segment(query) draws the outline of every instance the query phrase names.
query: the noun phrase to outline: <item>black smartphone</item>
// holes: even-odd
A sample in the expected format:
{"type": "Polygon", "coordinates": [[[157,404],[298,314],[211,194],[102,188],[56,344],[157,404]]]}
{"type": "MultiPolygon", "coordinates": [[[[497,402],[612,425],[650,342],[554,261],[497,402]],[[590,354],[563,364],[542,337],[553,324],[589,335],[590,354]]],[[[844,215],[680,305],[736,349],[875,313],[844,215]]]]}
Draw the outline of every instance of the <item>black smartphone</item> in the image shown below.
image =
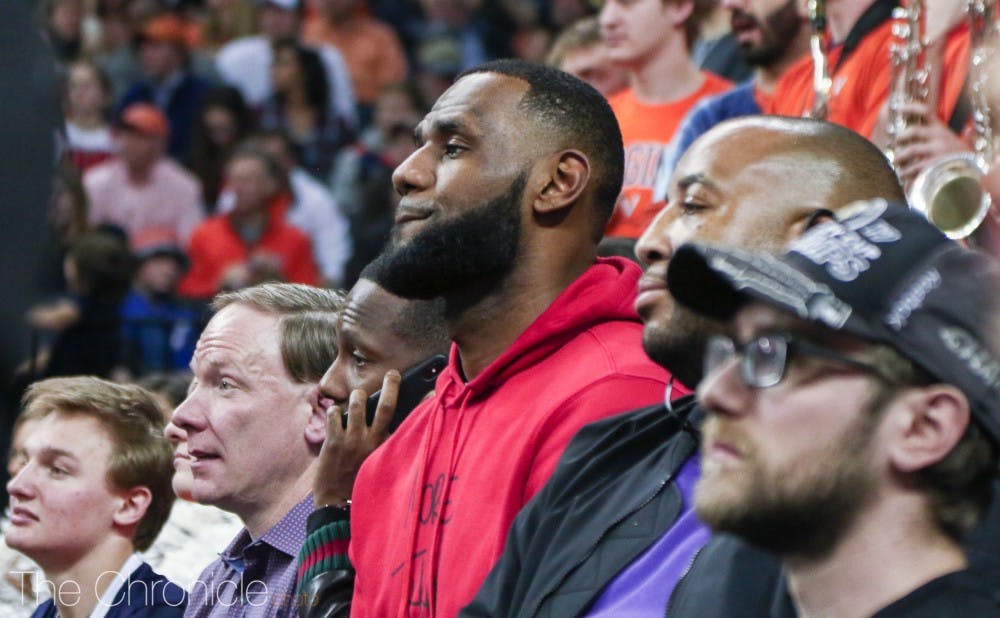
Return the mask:
{"type": "MultiPolygon", "coordinates": [[[[447,365],[448,360],[447,356],[439,354],[428,358],[404,371],[401,376],[396,408],[388,431],[393,433],[409,414],[433,388],[439,374],[447,365]]],[[[367,398],[366,409],[366,421],[368,425],[372,425],[381,391],[377,391],[367,398]]]]}

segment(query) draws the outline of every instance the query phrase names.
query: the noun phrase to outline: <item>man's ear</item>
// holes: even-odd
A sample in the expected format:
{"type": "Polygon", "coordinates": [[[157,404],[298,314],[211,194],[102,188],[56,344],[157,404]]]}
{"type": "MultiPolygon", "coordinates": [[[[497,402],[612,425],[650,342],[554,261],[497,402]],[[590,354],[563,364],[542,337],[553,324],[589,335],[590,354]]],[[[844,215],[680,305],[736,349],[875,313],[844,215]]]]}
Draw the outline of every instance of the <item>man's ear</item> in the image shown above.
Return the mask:
{"type": "Polygon", "coordinates": [[[694,0],[683,0],[681,1],[666,2],[664,5],[664,10],[672,11],[673,15],[672,26],[677,29],[683,29],[685,24],[694,12],[695,6],[694,0]]]}
{"type": "Polygon", "coordinates": [[[544,169],[545,177],[543,187],[534,200],[533,207],[534,211],[541,215],[547,215],[563,210],[577,201],[588,185],[591,173],[591,168],[588,156],[577,150],[564,150],[547,159],[544,169]]]}
{"type": "Polygon", "coordinates": [[[327,434],[327,416],[325,411],[321,410],[307,402],[309,416],[306,423],[304,431],[304,436],[307,443],[318,450],[322,446],[327,434]]]}
{"type": "Polygon", "coordinates": [[[121,493],[122,502],[113,515],[113,521],[116,525],[125,527],[137,525],[145,515],[152,501],[152,495],[150,489],[145,486],[136,486],[121,493]]]}
{"type": "Polygon", "coordinates": [[[912,473],[931,466],[944,459],[960,440],[970,421],[970,413],[968,401],[962,392],[949,385],[938,384],[925,387],[912,388],[902,393],[889,405],[893,406],[894,428],[889,453],[893,465],[899,472],[912,473]]]}

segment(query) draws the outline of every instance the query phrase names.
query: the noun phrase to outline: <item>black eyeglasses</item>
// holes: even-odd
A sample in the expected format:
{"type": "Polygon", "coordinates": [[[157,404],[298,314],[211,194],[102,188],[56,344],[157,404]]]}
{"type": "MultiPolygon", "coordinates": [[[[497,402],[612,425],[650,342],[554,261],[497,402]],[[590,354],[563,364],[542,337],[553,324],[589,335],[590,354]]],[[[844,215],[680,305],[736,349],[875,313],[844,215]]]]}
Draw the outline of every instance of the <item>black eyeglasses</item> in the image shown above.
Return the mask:
{"type": "Polygon", "coordinates": [[[726,364],[735,356],[739,356],[741,377],[748,386],[754,388],[768,388],[776,385],[783,379],[788,364],[793,356],[798,355],[825,358],[862,371],[873,374],[884,380],[888,380],[876,367],[831,350],[791,336],[784,333],[766,333],[758,336],[745,343],[738,344],[729,337],[718,335],[709,338],[704,359],[704,375],[706,376],[726,364]]]}

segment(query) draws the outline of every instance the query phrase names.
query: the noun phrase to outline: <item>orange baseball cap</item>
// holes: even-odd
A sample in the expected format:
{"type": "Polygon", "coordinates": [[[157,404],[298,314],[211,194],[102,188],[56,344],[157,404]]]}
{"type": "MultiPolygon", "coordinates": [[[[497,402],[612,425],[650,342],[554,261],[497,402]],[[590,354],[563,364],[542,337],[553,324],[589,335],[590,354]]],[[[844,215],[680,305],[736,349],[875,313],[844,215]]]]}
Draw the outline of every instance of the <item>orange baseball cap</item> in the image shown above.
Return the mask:
{"type": "Polygon", "coordinates": [[[144,135],[165,138],[169,135],[169,125],[165,116],[157,107],[148,103],[136,103],[129,105],[122,113],[117,125],[132,130],[144,135]]]}
{"type": "Polygon", "coordinates": [[[183,48],[187,47],[189,39],[188,27],[183,20],[173,14],[164,14],[150,20],[140,32],[140,40],[171,43],[183,48]]]}

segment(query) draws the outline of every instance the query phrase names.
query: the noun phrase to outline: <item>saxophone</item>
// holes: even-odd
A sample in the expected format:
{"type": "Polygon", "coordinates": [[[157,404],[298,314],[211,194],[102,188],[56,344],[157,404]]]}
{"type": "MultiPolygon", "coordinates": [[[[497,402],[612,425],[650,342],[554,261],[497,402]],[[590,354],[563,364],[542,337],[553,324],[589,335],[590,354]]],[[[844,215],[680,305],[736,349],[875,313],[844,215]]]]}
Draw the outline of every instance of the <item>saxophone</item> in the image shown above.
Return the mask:
{"type": "MultiPolygon", "coordinates": [[[[970,29],[969,95],[972,109],[973,151],[944,155],[933,160],[914,180],[906,195],[911,207],[920,212],[950,238],[976,244],[975,237],[991,207],[991,197],[981,184],[994,158],[994,140],[990,104],[988,97],[989,76],[987,69],[994,29],[992,0],[969,0],[966,8],[970,29]]],[[[890,144],[894,129],[889,126],[890,144]]]]}
{"type": "Polygon", "coordinates": [[[814,94],[813,108],[805,114],[807,117],[819,120],[826,120],[829,110],[829,100],[832,82],[829,72],[824,39],[826,28],[826,13],[825,0],[808,0],[807,5],[808,18],[811,24],[810,51],[813,62],[814,74],[813,80],[814,94]]]}
{"type": "Polygon", "coordinates": [[[922,0],[912,0],[906,7],[897,7],[893,12],[894,22],[892,26],[893,42],[890,47],[890,83],[888,99],[888,108],[889,116],[886,131],[888,138],[886,155],[890,163],[894,163],[899,137],[914,120],[902,112],[902,107],[906,102],[927,101],[930,94],[929,82],[930,78],[929,68],[924,61],[926,56],[926,46],[923,23],[925,18],[922,0]]]}

